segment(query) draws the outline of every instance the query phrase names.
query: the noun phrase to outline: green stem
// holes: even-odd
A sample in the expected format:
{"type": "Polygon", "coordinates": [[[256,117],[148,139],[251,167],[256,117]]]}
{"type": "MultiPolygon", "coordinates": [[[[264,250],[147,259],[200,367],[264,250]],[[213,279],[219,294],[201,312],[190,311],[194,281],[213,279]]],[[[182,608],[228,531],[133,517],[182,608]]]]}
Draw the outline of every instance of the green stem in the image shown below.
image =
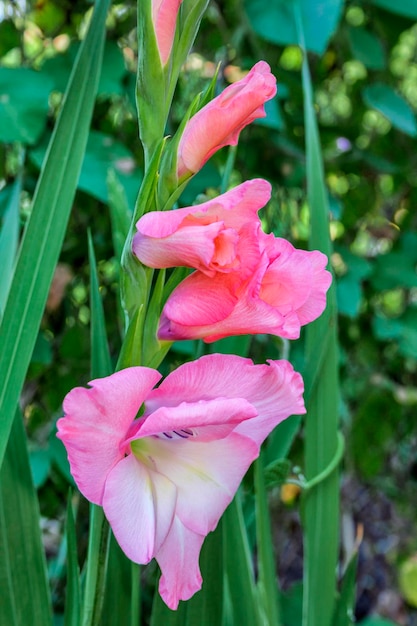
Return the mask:
{"type": "Polygon", "coordinates": [[[340,431],[337,434],[337,448],[334,456],[330,462],[324,470],[314,477],[308,481],[304,483],[303,487],[305,492],[311,491],[315,487],[321,483],[334,473],[341,461],[343,457],[345,449],[345,440],[343,435],[340,431]]]}
{"type": "Polygon", "coordinates": [[[99,626],[104,596],[109,547],[109,538],[110,536],[108,523],[104,516],[103,509],[93,503],[90,507],[90,530],[87,563],[86,579],[82,621],[82,626],[99,626]]]}

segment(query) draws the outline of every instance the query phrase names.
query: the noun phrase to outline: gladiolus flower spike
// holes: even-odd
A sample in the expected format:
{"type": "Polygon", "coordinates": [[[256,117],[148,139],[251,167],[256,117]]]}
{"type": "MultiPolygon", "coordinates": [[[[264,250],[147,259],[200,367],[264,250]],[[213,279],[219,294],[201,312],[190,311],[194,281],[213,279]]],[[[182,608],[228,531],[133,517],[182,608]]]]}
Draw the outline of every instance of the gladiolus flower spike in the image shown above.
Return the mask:
{"type": "Polygon", "coordinates": [[[207,533],[213,530],[233,497],[248,467],[258,455],[261,443],[276,425],[291,415],[305,413],[302,378],[287,361],[269,361],[269,365],[254,365],[251,360],[231,355],[213,354],[183,365],[171,373],[158,388],[153,388],[160,378],[159,371],[144,367],[130,367],[105,378],[91,381],[90,388],[75,388],[66,397],[63,404],[65,416],[58,421],[58,436],[66,446],[72,474],[82,494],[92,502],[102,506],[118,542],[129,558],[137,563],[147,563],[155,556],[162,571],[159,588],[162,598],[171,609],[176,609],[180,600],[188,599],[201,588],[202,581],[198,563],[201,546],[207,533]],[[138,412],[143,403],[145,412],[137,419],[138,412]]]}

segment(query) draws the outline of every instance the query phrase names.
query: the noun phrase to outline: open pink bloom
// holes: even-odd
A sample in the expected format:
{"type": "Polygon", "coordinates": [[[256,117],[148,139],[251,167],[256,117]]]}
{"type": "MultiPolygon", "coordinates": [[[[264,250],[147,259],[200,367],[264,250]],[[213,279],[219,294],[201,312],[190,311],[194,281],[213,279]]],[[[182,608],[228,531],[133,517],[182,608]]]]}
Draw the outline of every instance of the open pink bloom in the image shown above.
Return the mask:
{"type": "Polygon", "coordinates": [[[158,335],[159,339],[170,340],[203,338],[207,343],[232,335],[268,333],[291,339],[299,338],[300,328],[320,316],[326,305],[326,294],[331,282],[331,274],[326,269],[327,257],[319,251],[296,250],[288,241],[260,232],[259,239],[262,252],[257,266],[251,275],[240,280],[235,274],[208,276],[198,270],[181,282],[168,298],[162,313],[158,335]]]}
{"type": "Polygon", "coordinates": [[[177,174],[179,178],[187,174],[197,172],[216,151],[227,145],[236,145],[241,130],[257,118],[265,117],[264,104],[276,94],[276,78],[271,74],[269,65],[263,61],[259,61],[244,78],[232,84],[200,110],[187,122],[178,146],[177,174]]]}
{"type": "Polygon", "coordinates": [[[260,223],[257,213],[269,200],[271,193],[271,185],[263,179],[255,179],[244,183],[210,201],[194,206],[167,212],[153,212],[145,214],[136,225],[138,231],[133,240],[133,251],[142,263],[151,267],[160,268],[183,266],[195,268],[210,276],[214,276],[217,272],[226,273],[238,270],[243,273],[249,274],[259,261],[259,248],[258,235],[260,223]]]}
{"type": "Polygon", "coordinates": [[[154,26],[157,43],[162,65],[166,64],[170,56],[174,39],[177,17],[180,5],[183,0],[152,0],[152,18],[154,26]]]}
{"type": "Polygon", "coordinates": [[[91,381],[89,389],[75,388],[66,397],[63,404],[65,416],[58,421],[58,435],[66,447],[72,473],[81,492],[92,502],[102,506],[116,538],[129,559],[145,564],[155,557],[163,571],[158,589],[169,608],[176,609],[179,601],[188,599],[201,588],[202,581],[198,563],[201,546],[207,533],[213,530],[230,502],[251,462],[258,456],[261,443],[275,426],[290,415],[304,413],[302,378],[287,361],[270,361],[269,365],[254,365],[251,360],[231,355],[213,354],[183,365],[169,375],[158,388],[152,389],[161,377],[156,370],[143,367],[131,367],[105,378],[91,381]],[[137,419],[138,411],[144,402],[144,413],[137,419]]]}

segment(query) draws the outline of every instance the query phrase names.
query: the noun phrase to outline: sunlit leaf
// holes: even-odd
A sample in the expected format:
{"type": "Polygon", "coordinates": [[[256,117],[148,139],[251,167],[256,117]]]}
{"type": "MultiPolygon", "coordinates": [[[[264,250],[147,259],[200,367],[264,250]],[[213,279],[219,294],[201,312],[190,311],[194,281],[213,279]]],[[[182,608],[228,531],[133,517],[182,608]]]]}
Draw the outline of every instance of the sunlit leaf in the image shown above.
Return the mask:
{"type": "Polygon", "coordinates": [[[413,111],[408,103],[388,85],[381,83],[374,83],[364,88],[363,93],[363,97],[365,102],[368,106],[376,109],[382,113],[392,124],[396,128],[413,137],[417,136],[417,125],[415,116],[413,111]]]}
{"type": "Polygon", "coordinates": [[[355,58],[362,62],[366,67],[372,70],[383,70],[386,64],[386,59],[385,52],[380,39],[372,33],[362,28],[349,28],[349,41],[355,58]]]}
{"type": "MultiPolygon", "coordinates": [[[[105,203],[108,203],[108,195],[107,176],[110,169],[115,170],[119,180],[126,192],[130,205],[134,205],[142,177],[134,161],[132,153],[126,146],[111,136],[97,131],[90,131],[77,187],[82,190],[105,203]]],[[[48,142],[46,138],[43,142],[30,152],[30,158],[40,170],[47,148],[48,142]]]]}
{"type": "Polygon", "coordinates": [[[0,137],[2,142],[14,142],[19,141],[26,144],[35,144],[45,127],[49,107],[48,98],[53,85],[51,80],[46,76],[28,68],[8,68],[0,67],[0,137]]]}
{"type": "Polygon", "coordinates": [[[272,43],[288,45],[299,43],[294,18],[294,5],[299,4],[304,28],[306,48],[321,55],[325,50],[330,38],[335,31],[342,12],[343,0],[301,0],[297,3],[286,0],[270,0],[266,2],[262,0],[245,0],[245,7],[252,26],[259,36],[272,43]]]}
{"type": "Polygon", "coordinates": [[[412,18],[417,18],[417,5],[415,0],[403,0],[402,2],[398,2],[395,0],[371,0],[373,4],[389,11],[406,17],[412,18]]]}

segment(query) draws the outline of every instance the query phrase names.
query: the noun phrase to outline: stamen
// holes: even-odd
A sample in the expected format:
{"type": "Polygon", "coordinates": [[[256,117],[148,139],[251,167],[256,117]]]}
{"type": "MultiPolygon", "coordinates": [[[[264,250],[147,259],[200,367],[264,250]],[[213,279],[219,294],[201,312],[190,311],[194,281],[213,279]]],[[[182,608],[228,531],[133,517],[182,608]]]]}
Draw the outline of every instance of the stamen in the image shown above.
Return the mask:
{"type": "Polygon", "coordinates": [[[175,430],[167,432],[163,432],[158,435],[157,434],[153,435],[153,437],[160,438],[163,436],[168,439],[170,440],[181,439],[187,439],[194,436],[194,432],[192,430],[188,429],[178,429],[180,430],[175,430]]]}
{"type": "Polygon", "coordinates": [[[188,436],[187,434],[181,434],[181,432],[175,431],[176,430],[172,431],[180,437],[185,439],[189,437],[188,436]]]}

